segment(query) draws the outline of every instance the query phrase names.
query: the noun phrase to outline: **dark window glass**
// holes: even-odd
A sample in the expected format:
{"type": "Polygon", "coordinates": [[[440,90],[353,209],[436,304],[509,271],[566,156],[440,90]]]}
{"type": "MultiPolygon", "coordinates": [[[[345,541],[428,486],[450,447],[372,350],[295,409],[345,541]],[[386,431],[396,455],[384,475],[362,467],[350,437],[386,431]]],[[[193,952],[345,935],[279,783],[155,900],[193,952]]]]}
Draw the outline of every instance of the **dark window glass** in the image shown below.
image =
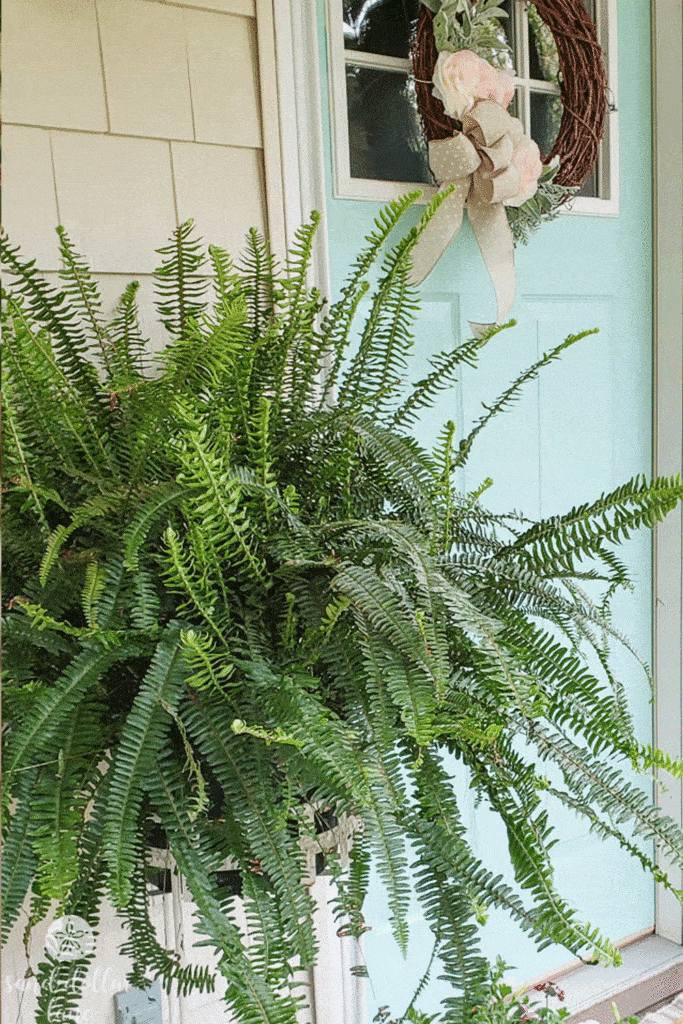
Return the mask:
{"type": "MultiPolygon", "coordinates": [[[[562,118],[563,108],[560,97],[556,95],[531,91],[530,95],[531,137],[536,141],[543,156],[547,155],[551,150],[557,138],[562,118]]],[[[597,172],[595,169],[586,180],[579,193],[580,196],[598,197],[598,183],[597,172]]]]}
{"type": "Polygon", "coordinates": [[[345,48],[348,49],[404,58],[409,56],[410,44],[419,12],[420,0],[344,0],[343,8],[345,48]]]}
{"type": "Polygon", "coordinates": [[[515,31],[514,12],[512,0],[503,0],[496,5],[508,14],[507,18],[498,18],[497,22],[500,27],[499,37],[501,41],[505,41],[512,51],[512,55],[507,55],[503,63],[511,70],[516,70],[516,58],[513,56],[515,52],[515,31]]]}
{"type": "Polygon", "coordinates": [[[530,135],[536,141],[543,156],[547,155],[552,149],[558,135],[563,112],[563,106],[559,95],[530,91],[530,135]]]}
{"type": "Polygon", "coordinates": [[[523,98],[522,91],[518,88],[517,88],[510,104],[507,110],[510,115],[517,118],[522,119],[523,103],[523,98]]]}
{"type": "Polygon", "coordinates": [[[351,177],[433,184],[433,178],[429,170],[426,146],[420,128],[414,87],[405,73],[371,69],[354,65],[347,65],[346,72],[351,177]]]}
{"type": "Polygon", "coordinates": [[[556,44],[552,33],[542,20],[534,5],[530,4],[528,10],[529,75],[533,79],[554,82],[558,82],[559,70],[559,61],[556,44]]]}
{"type": "Polygon", "coordinates": [[[172,892],[172,874],[170,869],[158,869],[149,867],[145,870],[148,884],[148,891],[149,895],[154,896],[172,892]]]}
{"type": "Polygon", "coordinates": [[[598,181],[597,168],[590,173],[580,190],[578,194],[582,196],[597,198],[599,194],[598,191],[598,181]]]}

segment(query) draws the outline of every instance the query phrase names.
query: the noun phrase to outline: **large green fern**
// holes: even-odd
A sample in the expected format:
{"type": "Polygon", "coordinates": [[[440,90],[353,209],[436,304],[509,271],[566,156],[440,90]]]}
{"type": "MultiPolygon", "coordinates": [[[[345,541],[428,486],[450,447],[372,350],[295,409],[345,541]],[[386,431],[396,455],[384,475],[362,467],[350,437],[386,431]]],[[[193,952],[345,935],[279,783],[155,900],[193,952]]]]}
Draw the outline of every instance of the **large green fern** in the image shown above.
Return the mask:
{"type": "MultiPolygon", "coordinates": [[[[135,301],[136,285],[128,286],[110,322],[103,317],[96,281],[61,228],[62,292],[57,291],[3,238],[2,255],[11,281],[5,299],[5,795],[10,800],[3,865],[6,927],[11,927],[29,890],[38,916],[56,899],[62,913],[78,913],[95,926],[104,891],[129,923],[133,981],[208,987],[213,979],[161,947],[148,916],[145,866],[160,832],[194,896],[198,929],[216,949],[229,1004],[241,1024],[293,1024],[300,998],[294,969],[314,963],[316,948],[302,839],[314,835],[318,810],[362,820],[347,869],[327,854],[338,885],[335,910],[341,932],[360,936],[371,859],[386,885],[392,925],[400,946],[407,946],[409,897],[413,885],[435,936],[435,956],[454,991],[443,1007],[443,1021],[468,1021],[490,975],[476,939],[481,903],[505,908],[542,947],[557,941],[578,955],[616,959],[615,949],[555,891],[551,860],[552,824],[539,794],[549,794],[666,881],[637,836],[654,841],[672,863],[683,863],[683,834],[625,778],[632,765],[681,773],[681,765],[636,743],[621,683],[610,666],[606,637],[622,642],[609,617],[609,597],[629,580],[612,547],[637,527],[651,526],[682,498],[680,480],[636,481],[541,523],[489,513],[478,494],[459,495],[452,481],[486,423],[577,336],[569,337],[522,374],[461,438],[449,422],[431,453],[416,443],[408,429],[464,364],[476,366],[481,340],[435,356],[429,373],[406,392],[416,295],[409,283],[410,252],[435,206],[391,249],[387,242],[414,195],[384,210],[330,310],[307,282],[317,218],[301,229],[281,270],[254,232],[241,265],[213,246],[206,257],[187,222],[159,252],[158,307],[170,341],[154,374],[148,369],[135,301]],[[474,857],[445,762],[454,754],[506,827],[516,890],[474,857]],[[239,871],[250,942],[238,930],[217,874],[228,857],[239,871]],[[579,586],[583,577],[604,581],[605,599],[592,604],[579,586]],[[361,329],[354,322],[379,259],[379,276],[361,329]],[[557,766],[552,786],[539,772],[544,760],[557,766]]],[[[85,964],[48,961],[41,966],[38,1020],[73,1021],[85,964]]]]}

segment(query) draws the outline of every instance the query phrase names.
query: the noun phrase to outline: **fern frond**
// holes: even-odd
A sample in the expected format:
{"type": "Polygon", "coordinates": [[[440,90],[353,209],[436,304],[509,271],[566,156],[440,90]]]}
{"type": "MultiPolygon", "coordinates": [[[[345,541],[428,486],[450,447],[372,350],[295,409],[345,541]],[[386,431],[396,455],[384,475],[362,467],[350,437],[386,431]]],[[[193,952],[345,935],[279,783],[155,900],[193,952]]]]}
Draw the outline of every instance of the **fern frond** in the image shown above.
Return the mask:
{"type": "Polygon", "coordinates": [[[624,833],[608,821],[603,820],[590,805],[566,792],[551,786],[546,791],[561,803],[589,821],[591,831],[604,840],[616,840],[622,849],[626,850],[632,857],[640,862],[642,866],[652,877],[655,882],[662,885],[674,895],[683,904],[683,890],[675,888],[666,874],[642,848],[634,842],[630,841],[624,833]]]}
{"type": "Polygon", "coordinates": [[[54,772],[42,774],[31,799],[33,815],[36,823],[33,831],[32,844],[39,861],[36,872],[35,891],[44,898],[56,900],[62,910],[78,874],[78,853],[79,839],[84,823],[85,809],[91,795],[89,784],[96,773],[102,743],[101,698],[90,697],[83,700],[77,707],[70,721],[66,722],[53,742],[57,754],[54,772]]]}
{"type": "Polygon", "coordinates": [[[360,302],[370,286],[364,279],[375,262],[382,247],[405,213],[422,194],[417,189],[386,205],[375,220],[375,229],[365,239],[369,243],[352,264],[350,275],[342,287],[340,300],[331,307],[321,326],[321,333],[324,344],[332,359],[332,364],[327,369],[324,386],[319,402],[318,409],[328,403],[331,393],[336,386],[348,342],[350,330],[360,302]]]}
{"type": "Polygon", "coordinates": [[[112,371],[108,350],[108,340],[101,312],[101,299],[98,284],[93,278],[86,262],[76,251],[64,228],[60,226],[56,229],[59,237],[59,247],[62,266],[60,277],[64,283],[64,293],[79,313],[87,326],[90,343],[95,345],[110,376],[112,371]]]}
{"type": "Polygon", "coordinates": [[[143,337],[141,332],[137,302],[137,293],[139,289],[139,282],[133,281],[126,286],[115,309],[113,317],[107,328],[108,342],[108,363],[110,370],[110,383],[117,391],[132,385],[143,376],[146,365],[145,355],[147,343],[143,337]]]}
{"type": "Polygon", "coordinates": [[[11,479],[17,476],[32,498],[35,511],[44,533],[49,532],[44,506],[44,500],[33,480],[29,463],[31,462],[30,447],[18,415],[18,409],[11,400],[11,384],[7,383],[7,375],[3,384],[3,394],[2,413],[6,433],[3,456],[5,479],[11,479]],[[10,439],[9,446],[6,439],[8,435],[10,439]]]}
{"type": "Polygon", "coordinates": [[[187,496],[187,488],[174,482],[165,482],[154,488],[151,498],[139,506],[132,520],[125,531],[123,539],[125,555],[125,565],[134,573],[138,567],[138,551],[154,525],[168,516],[169,510],[178,505],[182,499],[187,496]]]}
{"type": "Polygon", "coordinates": [[[617,543],[629,538],[631,532],[644,526],[651,528],[676,506],[683,495],[683,484],[679,476],[648,481],[639,475],[610,493],[602,495],[595,503],[578,506],[562,516],[540,521],[519,536],[513,544],[502,550],[501,555],[514,551],[538,574],[555,575],[566,570],[573,571],[575,558],[581,558],[600,550],[605,542],[617,543]]]}
{"type": "Polygon", "coordinates": [[[313,963],[315,954],[315,942],[312,929],[310,897],[301,884],[303,875],[301,854],[289,834],[273,802],[272,787],[273,767],[262,746],[247,736],[236,736],[231,733],[231,713],[214,700],[209,692],[196,695],[185,717],[187,727],[194,742],[211,762],[226,799],[232,803],[232,813],[240,825],[262,867],[271,880],[280,901],[281,910],[291,930],[292,949],[300,956],[302,965],[313,963]]]}
{"type": "Polygon", "coordinates": [[[4,944],[14,923],[19,915],[25,898],[33,882],[38,862],[32,846],[32,835],[34,824],[32,817],[31,797],[37,784],[40,770],[33,768],[26,772],[21,782],[21,796],[4,832],[3,839],[2,878],[2,940],[4,944]]]}
{"type": "Polygon", "coordinates": [[[653,806],[642,791],[627,782],[619,770],[611,765],[606,765],[579,747],[568,738],[549,731],[536,722],[533,732],[533,741],[541,757],[545,760],[552,760],[560,767],[567,787],[572,794],[582,801],[589,803],[607,813],[615,823],[631,821],[634,831],[645,839],[653,841],[658,849],[662,850],[673,863],[683,865],[683,830],[659,808],[653,806]]]}
{"type": "Polygon", "coordinates": [[[240,268],[244,273],[245,282],[244,291],[249,312],[248,323],[252,340],[256,340],[268,335],[268,327],[274,312],[276,304],[283,293],[276,279],[276,263],[267,243],[253,228],[248,231],[246,248],[242,255],[240,268]]]}
{"type": "Polygon", "coordinates": [[[170,244],[156,250],[164,259],[155,272],[156,303],[160,319],[173,340],[184,337],[191,320],[197,320],[206,307],[204,299],[207,283],[201,271],[207,259],[200,251],[200,242],[192,237],[194,221],[188,220],[175,229],[170,244]]]}
{"type": "Polygon", "coordinates": [[[96,370],[87,357],[88,341],[79,324],[75,313],[69,306],[64,292],[59,292],[50,285],[35,268],[35,260],[25,261],[21,259],[19,247],[12,247],[4,231],[0,236],[0,260],[10,275],[16,279],[16,289],[25,299],[28,309],[35,319],[48,330],[67,377],[83,398],[95,408],[99,407],[96,370]]]}
{"type": "Polygon", "coordinates": [[[186,880],[197,908],[198,926],[219,952],[218,970],[228,979],[227,1003],[245,1024],[295,1024],[295,1003],[285,996],[277,996],[268,982],[253,969],[238,930],[220,904],[204,863],[196,851],[196,835],[186,816],[181,785],[166,759],[158,766],[156,774],[150,779],[150,797],[165,821],[171,851],[186,880]]]}
{"type": "MultiPolygon", "coordinates": [[[[536,378],[541,369],[553,361],[559,358],[562,352],[572,345],[586,337],[596,333],[598,329],[591,329],[575,335],[570,335],[561,343],[545,354],[526,370],[509,386],[491,406],[484,405],[485,413],[477,422],[468,435],[460,442],[459,451],[455,462],[455,466],[463,466],[467,460],[476,437],[494,416],[518,399],[521,390],[525,384],[536,378]]],[[[510,326],[515,323],[511,321],[510,326]]]]}
{"type": "Polygon", "coordinates": [[[173,621],[166,628],[128,716],[125,729],[110,771],[109,802],[104,831],[104,846],[110,869],[110,892],[115,906],[126,906],[132,891],[130,877],[133,871],[138,853],[136,824],[147,780],[158,752],[168,733],[169,719],[162,705],[162,701],[172,707],[177,703],[187,672],[181,641],[181,626],[173,621]]]}
{"type": "Polygon", "coordinates": [[[401,810],[388,795],[384,777],[388,771],[393,773],[393,788],[402,790],[395,764],[389,755],[376,762],[366,761],[364,771],[367,779],[369,798],[362,815],[370,849],[375,853],[378,872],[385,887],[393,936],[404,956],[407,952],[409,936],[408,913],[410,898],[410,887],[404,830],[396,812],[401,810]]]}
{"type": "Polygon", "coordinates": [[[97,603],[102,594],[106,580],[106,571],[94,557],[86,567],[82,601],[83,610],[87,625],[92,627],[97,625],[97,603]]]}
{"type": "Polygon", "coordinates": [[[219,247],[214,245],[209,245],[208,250],[210,262],[213,270],[213,278],[215,299],[214,314],[217,316],[229,309],[237,296],[241,295],[242,291],[241,278],[235,267],[232,259],[229,254],[219,247]]]}
{"type": "Polygon", "coordinates": [[[174,985],[179,995],[184,996],[193,991],[201,992],[214,990],[215,979],[209,967],[196,965],[182,965],[178,954],[164,948],[157,938],[155,929],[149,917],[147,883],[144,864],[141,860],[136,866],[132,878],[132,891],[131,898],[122,916],[128,923],[128,940],[121,946],[120,953],[131,957],[134,966],[127,976],[128,982],[135,987],[144,988],[152,981],[160,979],[165,990],[170,993],[174,985]]]}
{"type": "Polygon", "coordinates": [[[38,987],[37,1010],[34,1024],[52,1024],[56,1019],[62,1024],[77,1024],[80,1013],[78,1004],[90,962],[94,957],[94,953],[74,961],[66,961],[54,958],[49,952],[45,959],[39,966],[37,972],[38,987]]]}
{"type": "Polygon", "coordinates": [[[22,770],[34,760],[40,760],[40,754],[53,739],[66,718],[91,690],[111,665],[124,652],[112,650],[91,649],[87,648],[81,651],[58,679],[40,696],[34,709],[12,739],[7,750],[5,771],[10,789],[14,772],[22,770]]]}
{"type": "MultiPolygon", "coordinates": [[[[3,340],[8,359],[14,392],[22,409],[22,418],[27,425],[38,430],[38,449],[43,445],[59,465],[65,464],[74,474],[85,471],[99,479],[104,472],[108,477],[116,476],[116,467],[112,460],[105,431],[104,409],[94,382],[92,390],[94,397],[65,360],[64,355],[53,343],[54,337],[45,329],[36,330],[26,314],[20,297],[9,295],[4,299],[3,322],[10,328],[3,331],[3,340]]],[[[87,363],[88,369],[95,373],[91,364],[87,363]]]]}
{"type": "Polygon", "coordinates": [[[452,372],[463,363],[473,368],[477,365],[478,357],[482,347],[499,332],[514,326],[514,320],[491,329],[481,338],[471,339],[459,345],[455,349],[445,350],[429,358],[429,362],[433,369],[427,376],[413,385],[409,395],[396,411],[391,420],[391,425],[395,427],[414,425],[420,411],[432,407],[438,392],[451,386],[457,381],[452,372]]]}
{"type": "Polygon", "coordinates": [[[631,761],[633,768],[644,773],[654,770],[658,772],[665,772],[674,778],[683,778],[683,761],[673,757],[661,750],[654,748],[650,744],[645,745],[634,743],[631,749],[631,761]]]}

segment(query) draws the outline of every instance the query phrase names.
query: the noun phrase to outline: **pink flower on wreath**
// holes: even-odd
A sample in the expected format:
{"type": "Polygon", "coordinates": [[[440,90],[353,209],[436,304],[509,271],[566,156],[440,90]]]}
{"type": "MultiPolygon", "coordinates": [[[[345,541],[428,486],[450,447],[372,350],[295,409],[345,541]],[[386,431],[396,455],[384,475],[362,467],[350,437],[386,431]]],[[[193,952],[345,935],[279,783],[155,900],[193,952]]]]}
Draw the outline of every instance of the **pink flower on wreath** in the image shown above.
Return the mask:
{"type": "Polygon", "coordinates": [[[499,71],[492,67],[495,76],[495,80],[489,93],[488,98],[498,103],[506,109],[513,99],[515,90],[514,83],[514,77],[512,72],[499,71]]]}
{"type": "Polygon", "coordinates": [[[441,101],[448,116],[461,120],[464,113],[470,109],[477,100],[492,100],[504,107],[508,106],[514,95],[513,77],[508,73],[499,71],[472,51],[468,50],[453,52],[443,51],[439,54],[433,75],[434,95],[441,101]]]}
{"type": "Polygon", "coordinates": [[[518,194],[504,201],[504,205],[519,207],[536,193],[538,186],[538,180],[543,170],[539,148],[535,141],[525,136],[513,153],[510,165],[517,170],[520,176],[520,190],[518,194]]]}

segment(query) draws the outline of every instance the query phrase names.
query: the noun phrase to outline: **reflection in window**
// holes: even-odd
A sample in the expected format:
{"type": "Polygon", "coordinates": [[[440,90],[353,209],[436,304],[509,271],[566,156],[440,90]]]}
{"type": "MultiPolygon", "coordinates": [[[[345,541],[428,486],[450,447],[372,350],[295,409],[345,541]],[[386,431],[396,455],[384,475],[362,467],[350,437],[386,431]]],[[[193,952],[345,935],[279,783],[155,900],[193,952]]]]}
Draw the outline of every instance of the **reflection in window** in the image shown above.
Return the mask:
{"type": "Polygon", "coordinates": [[[514,74],[516,69],[514,60],[516,31],[515,18],[511,15],[514,0],[503,0],[496,5],[508,16],[492,19],[492,24],[496,25],[496,34],[501,43],[499,48],[493,48],[489,56],[481,54],[497,67],[508,70],[514,74]]]}
{"type": "Polygon", "coordinates": [[[344,0],[343,7],[345,48],[390,56],[406,58],[409,56],[410,41],[418,17],[420,4],[419,0],[344,0]]]}
{"type": "Polygon", "coordinates": [[[558,136],[563,113],[563,105],[559,96],[553,93],[546,93],[531,91],[530,96],[530,136],[537,142],[543,158],[549,154],[558,136]]]}
{"type": "Polygon", "coordinates": [[[528,25],[529,78],[557,83],[559,82],[559,60],[556,45],[552,32],[542,20],[536,8],[532,3],[527,7],[528,25]]]}
{"type": "Polygon", "coordinates": [[[375,69],[347,64],[346,74],[351,170],[351,177],[412,182],[433,183],[433,178],[429,169],[426,145],[422,136],[416,109],[416,97],[414,87],[405,73],[375,69]]]}

